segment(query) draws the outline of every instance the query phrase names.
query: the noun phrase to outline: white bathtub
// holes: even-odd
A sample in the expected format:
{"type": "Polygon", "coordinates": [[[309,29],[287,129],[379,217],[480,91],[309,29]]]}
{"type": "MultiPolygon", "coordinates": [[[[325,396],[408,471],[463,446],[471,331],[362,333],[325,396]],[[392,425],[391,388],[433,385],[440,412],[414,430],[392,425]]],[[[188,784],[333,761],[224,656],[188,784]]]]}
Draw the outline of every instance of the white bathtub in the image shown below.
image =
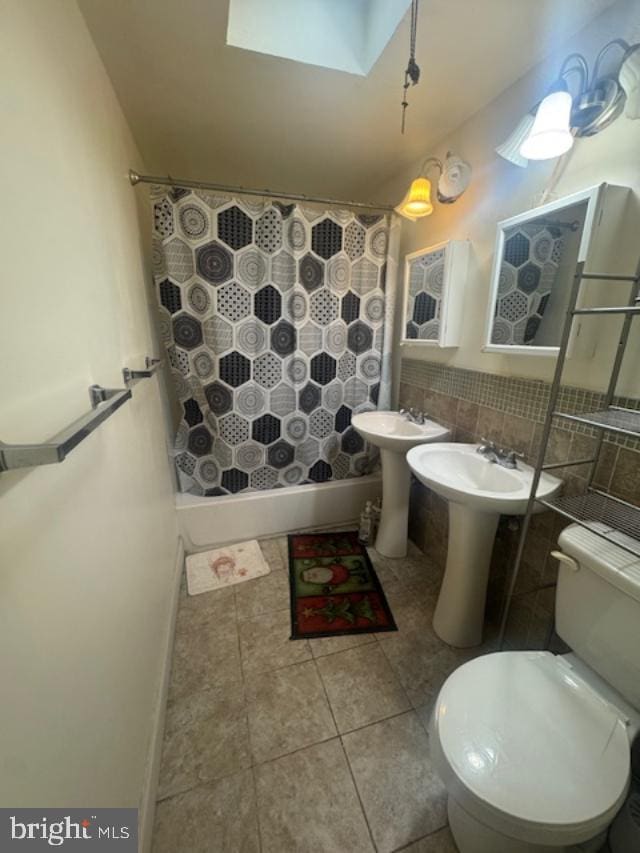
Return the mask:
{"type": "Polygon", "coordinates": [[[181,493],[176,496],[176,506],[180,530],[187,552],[194,552],[232,542],[275,535],[298,529],[344,523],[358,519],[365,502],[381,495],[382,482],[380,473],[350,479],[216,497],[199,497],[181,493]]]}

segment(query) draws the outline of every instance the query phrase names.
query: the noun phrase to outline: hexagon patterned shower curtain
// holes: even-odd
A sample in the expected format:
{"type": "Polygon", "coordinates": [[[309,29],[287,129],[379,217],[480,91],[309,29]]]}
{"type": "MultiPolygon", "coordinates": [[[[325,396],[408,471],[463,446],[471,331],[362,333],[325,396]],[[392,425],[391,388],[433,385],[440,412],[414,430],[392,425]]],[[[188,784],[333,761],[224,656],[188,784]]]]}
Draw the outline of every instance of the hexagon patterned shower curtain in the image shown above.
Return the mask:
{"type": "Polygon", "coordinates": [[[345,210],[322,211],[296,205],[233,198],[179,188],[153,187],[153,268],[160,315],[160,326],[183,415],[175,441],[174,451],[181,489],[196,494],[214,495],[347,478],[370,472],[375,463],[374,452],[350,426],[352,413],[390,404],[390,351],[393,297],[389,290],[397,272],[394,257],[387,263],[389,226],[383,215],[364,215],[345,210]]]}

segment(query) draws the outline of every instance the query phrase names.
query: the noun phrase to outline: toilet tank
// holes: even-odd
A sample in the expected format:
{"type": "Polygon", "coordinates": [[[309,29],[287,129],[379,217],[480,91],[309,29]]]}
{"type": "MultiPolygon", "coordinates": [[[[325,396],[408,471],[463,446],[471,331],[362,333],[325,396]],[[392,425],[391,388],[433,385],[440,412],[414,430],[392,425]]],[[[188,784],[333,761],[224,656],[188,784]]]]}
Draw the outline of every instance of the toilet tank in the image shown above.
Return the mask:
{"type": "Polygon", "coordinates": [[[579,658],[606,681],[636,709],[640,709],[640,541],[627,540],[637,550],[638,556],[615,545],[589,530],[577,525],[571,525],[561,532],[558,542],[563,553],[573,559],[569,561],[560,561],[555,610],[557,633],[579,658]]]}

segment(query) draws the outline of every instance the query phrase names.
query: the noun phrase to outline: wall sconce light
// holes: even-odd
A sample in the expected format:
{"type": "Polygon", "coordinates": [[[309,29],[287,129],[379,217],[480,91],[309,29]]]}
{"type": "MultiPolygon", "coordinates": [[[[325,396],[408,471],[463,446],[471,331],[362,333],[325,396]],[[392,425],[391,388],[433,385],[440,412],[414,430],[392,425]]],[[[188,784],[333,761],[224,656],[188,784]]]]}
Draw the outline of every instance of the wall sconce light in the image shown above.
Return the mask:
{"type": "Polygon", "coordinates": [[[625,108],[628,118],[640,118],[640,44],[630,45],[622,39],[615,39],[604,46],[597,56],[591,77],[587,62],[580,53],[571,54],[564,60],[557,80],[542,101],[525,116],[504,143],[495,149],[500,156],[521,167],[526,167],[529,160],[542,160],[560,156],[570,149],[575,137],[593,136],[603,130],[616,120],[625,108]],[[600,67],[605,54],[615,46],[623,51],[616,73],[601,75],[600,67]],[[579,81],[576,96],[572,97],[566,80],[572,75],[577,75],[579,81]]]}
{"type": "Polygon", "coordinates": [[[419,218],[430,215],[434,209],[431,197],[431,181],[426,176],[432,168],[438,169],[439,173],[437,188],[437,198],[440,203],[449,204],[455,202],[466,189],[469,184],[471,176],[471,167],[468,163],[449,151],[444,163],[435,157],[428,157],[421,166],[419,176],[413,180],[407,192],[401,202],[394,208],[397,213],[413,222],[419,218]]]}

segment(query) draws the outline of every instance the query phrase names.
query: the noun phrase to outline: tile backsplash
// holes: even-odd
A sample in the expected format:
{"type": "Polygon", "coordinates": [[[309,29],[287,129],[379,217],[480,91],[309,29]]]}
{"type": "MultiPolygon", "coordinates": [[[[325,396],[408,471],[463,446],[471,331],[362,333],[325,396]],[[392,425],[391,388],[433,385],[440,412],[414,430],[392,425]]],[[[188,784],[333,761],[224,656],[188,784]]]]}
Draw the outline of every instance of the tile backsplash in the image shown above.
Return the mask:
{"type": "MultiPolygon", "coordinates": [[[[484,438],[523,454],[527,462],[534,464],[539,450],[543,423],[549,400],[551,383],[452,367],[429,361],[404,359],[402,365],[399,407],[420,409],[451,430],[451,441],[476,442],[484,438]]],[[[567,520],[551,512],[543,512],[533,518],[527,541],[509,621],[507,643],[514,648],[543,648],[551,630],[558,563],[549,554],[567,520]]],[[[606,433],[593,483],[618,497],[635,502],[640,501],[640,441],[631,437],[606,433]]],[[[415,481],[412,486],[410,537],[442,568],[446,560],[448,517],[446,502],[415,481]]],[[[488,621],[498,621],[501,612],[518,542],[520,520],[502,517],[493,554],[487,606],[488,621]]],[[[547,450],[546,462],[561,462],[592,458],[595,451],[597,431],[588,426],[556,418],[547,450]]],[[[586,389],[562,386],[557,409],[570,414],[597,410],[604,405],[604,395],[586,389]]],[[[564,494],[579,494],[586,489],[589,466],[572,466],[552,472],[564,480],[564,494]]],[[[617,398],[615,404],[629,408],[640,409],[640,399],[617,398]]]]}

